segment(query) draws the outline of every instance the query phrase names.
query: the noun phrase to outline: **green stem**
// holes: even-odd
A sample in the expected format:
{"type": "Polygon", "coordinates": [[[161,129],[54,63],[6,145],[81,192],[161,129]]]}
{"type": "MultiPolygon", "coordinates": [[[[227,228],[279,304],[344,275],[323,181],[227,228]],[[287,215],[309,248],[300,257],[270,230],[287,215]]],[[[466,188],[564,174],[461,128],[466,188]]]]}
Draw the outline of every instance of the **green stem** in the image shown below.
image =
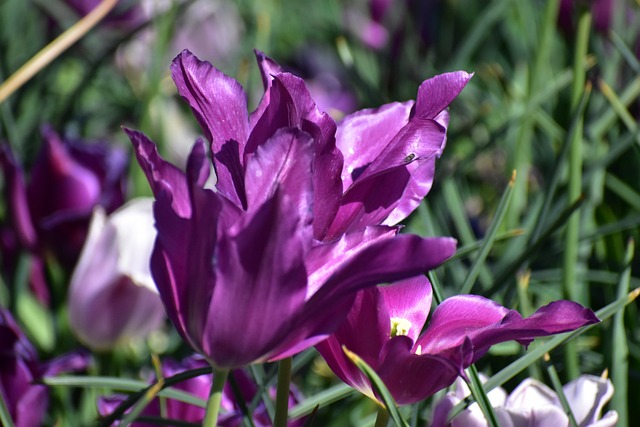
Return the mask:
{"type": "Polygon", "coordinates": [[[279,363],[277,388],[275,408],[274,427],[286,427],[288,418],[288,409],[292,364],[292,358],[290,357],[281,360],[279,363]]]}
{"type": "Polygon", "coordinates": [[[205,418],[203,423],[203,427],[216,427],[220,408],[220,404],[222,399],[223,389],[229,373],[229,369],[219,369],[213,366],[213,381],[208,401],[207,401],[205,418]]]}
{"type": "Polygon", "coordinates": [[[389,413],[384,407],[380,406],[379,405],[375,425],[375,427],[386,427],[388,424],[389,417],[389,413]]]}

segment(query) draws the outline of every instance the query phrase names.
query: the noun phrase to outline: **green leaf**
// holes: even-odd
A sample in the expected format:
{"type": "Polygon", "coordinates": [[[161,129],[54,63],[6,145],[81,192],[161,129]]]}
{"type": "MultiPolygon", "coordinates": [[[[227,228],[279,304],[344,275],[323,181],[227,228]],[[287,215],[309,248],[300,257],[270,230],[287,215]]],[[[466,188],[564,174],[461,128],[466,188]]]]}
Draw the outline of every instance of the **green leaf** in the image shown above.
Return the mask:
{"type": "Polygon", "coordinates": [[[392,396],[386,387],[384,383],[373,369],[361,358],[355,353],[347,349],[346,346],[342,346],[343,350],[345,354],[370,380],[374,389],[382,399],[382,402],[377,403],[383,404],[396,425],[402,427],[408,427],[408,425],[402,418],[398,410],[398,408],[392,396]]]}

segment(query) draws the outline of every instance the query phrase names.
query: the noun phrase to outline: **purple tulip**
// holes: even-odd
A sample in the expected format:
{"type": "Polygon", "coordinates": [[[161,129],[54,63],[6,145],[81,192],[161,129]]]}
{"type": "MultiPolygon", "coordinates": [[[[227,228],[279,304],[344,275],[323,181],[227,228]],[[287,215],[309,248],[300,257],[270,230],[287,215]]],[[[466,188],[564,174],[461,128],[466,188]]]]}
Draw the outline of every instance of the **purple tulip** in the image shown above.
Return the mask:
{"type": "MultiPolygon", "coordinates": [[[[124,202],[125,174],[128,162],[125,150],[109,147],[102,143],[91,144],[62,140],[50,127],[43,127],[43,145],[30,174],[30,179],[26,182],[24,174],[7,145],[0,146],[0,166],[4,174],[6,199],[8,203],[8,216],[15,234],[22,247],[35,254],[33,282],[41,272],[45,253],[52,253],[65,268],[70,269],[74,266],[86,237],[94,206],[102,206],[110,213],[124,202]]],[[[35,291],[46,301],[46,288],[43,284],[35,291]]]]}
{"type": "MultiPolygon", "coordinates": [[[[500,426],[527,425],[533,427],[558,426],[570,426],[569,420],[559,399],[555,392],[547,386],[532,378],[527,378],[508,395],[502,388],[496,388],[489,393],[489,397],[500,426]]],[[[609,411],[601,418],[601,413],[604,406],[613,396],[613,385],[609,379],[588,375],[583,375],[563,386],[563,392],[579,427],[614,427],[618,421],[617,411],[609,411]]],[[[455,417],[451,422],[447,423],[448,415],[452,408],[471,393],[463,380],[458,379],[455,384],[455,388],[436,404],[431,427],[488,427],[487,421],[476,402],[455,417]]]]}
{"type": "MultiPolygon", "coordinates": [[[[243,425],[241,405],[237,400],[232,385],[228,381],[223,390],[220,417],[217,424],[222,427],[238,427],[243,425]]],[[[183,402],[171,399],[165,399],[166,411],[163,418],[185,422],[202,423],[206,409],[183,402]]],[[[188,379],[172,387],[204,400],[208,398],[212,383],[212,375],[208,374],[188,379]]],[[[162,374],[166,378],[188,370],[202,368],[209,365],[205,360],[196,356],[187,358],[180,363],[170,360],[162,361],[162,374]]],[[[239,391],[246,406],[250,405],[259,390],[257,386],[249,376],[243,370],[233,370],[229,374],[237,386],[239,391]]],[[[126,399],[122,395],[98,399],[98,410],[101,415],[105,416],[111,413],[126,399]]],[[[264,403],[260,403],[252,412],[253,424],[257,427],[266,427],[272,425],[264,403]]],[[[140,417],[160,417],[161,413],[159,400],[154,398],[141,414],[140,417]]],[[[301,402],[301,395],[294,387],[290,393],[289,406],[293,407],[301,402]]],[[[303,426],[304,418],[290,421],[288,425],[292,427],[303,426]]],[[[131,427],[143,427],[158,425],[154,423],[134,422],[131,427]]],[[[269,393],[275,395],[275,389],[271,389],[269,393]]]]}
{"type": "Polygon", "coordinates": [[[158,237],[150,265],[168,315],[184,339],[218,368],[232,368],[291,355],[326,338],[344,318],[358,290],[378,283],[414,276],[435,267],[455,252],[455,241],[449,238],[425,239],[409,235],[396,236],[399,227],[391,227],[416,207],[432,183],[433,165],[444,144],[447,119],[446,106],[460,92],[470,77],[467,73],[454,73],[429,80],[422,84],[416,105],[398,103],[348,116],[339,129],[333,119],[317,109],[302,80],[284,71],[265,55],[257,54],[267,92],[254,113],[247,114],[246,95],[239,83],[185,51],[175,59],[171,70],[180,94],[188,101],[211,146],[211,156],[217,177],[216,192],[206,186],[211,168],[202,138],[196,143],[188,160],[186,174],[160,158],[154,144],[139,132],[127,131],[156,198],[155,213],[158,237]]]}
{"type": "Polygon", "coordinates": [[[0,308],[0,393],[8,408],[11,417],[16,427],[36,427],[41,426],[48,406],[49,394],[47,387],[41,384],[34,383],[46,376],[55,375],[62,372],[80,370],[87,366],[88,360],[86,356],[78,353],[74,353],[62,356],[47,363],[40,363],[35,349],[24,335],[11,315],[7,310],[0,308]]]}
{"type": "Polygon", "coordinates": [[[15,228],[25,247],[52,250],[64,265],[74,265],[85,239],[89,221],[94,207],[98,205],[105,207],[109,213],[122,204],[124,200],[124,176],[127,165],[126,153],[123,149],[109,148],[103,143],[88,144],[80,142],[64,141],[49,127],[44,127],[43,132],[44,143],[31,172],[29,183],[25,184],[24,174],[7,147],[0,151],[0,159],[8,186],[8,199],[15,228]]]}
{"type": "Polygon", "coordinates": [[[566,332],[599,321],[592,311],[570,301],[557,301],[541,308],[531,317],[524,319],[518,313],[477,295],[460,295],[449,298],[436,308],[425,331],[419,334],[426,322],[431,304],[432,293],[430,284],[426,278],[420,276],[388,286],[369,288],[359,292],[346,320],[331,337],[316,347],[336,375],[346,383],[372,398],[377,399],[369,380],[345,355],[342,346],[358,355],[378,373],[398,404],[409,404],[419,401],[452,384],[463,371],[487,352],[492,345],[511,340],[527,345],[536,337],[566,332]]]}
{"type": "Polygon", "coordinates": [[[71,279],[69,291],[69,320],[71,328],[83,343],[95,350],[111,349],[119,342],[137,337],[143,337],[160,326],[166,316],[149,269],[149,263],[156,235],[153,223],[153,199],[139,198],[130,201],[107,217],[102,209],[96,209],[85,245],[71,279]]]}

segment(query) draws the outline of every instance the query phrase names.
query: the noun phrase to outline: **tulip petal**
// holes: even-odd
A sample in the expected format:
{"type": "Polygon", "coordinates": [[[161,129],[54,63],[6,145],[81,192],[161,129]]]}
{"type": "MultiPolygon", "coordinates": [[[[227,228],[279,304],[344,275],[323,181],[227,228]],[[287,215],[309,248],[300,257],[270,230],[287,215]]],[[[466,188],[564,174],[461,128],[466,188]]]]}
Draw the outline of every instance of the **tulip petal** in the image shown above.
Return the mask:
{"type": "Polygon", "coordinates": [[[333,333],[347,315],[357,291],[373,284],[388,282],[418,275],[438,266],[455,252],[456,242],[453,238],[439,238],[423,239],[414,235],[399,235],[393,238],[381,240],[369,245],[345,261],[307,301],[305,309],[305,326],[300,328],[307,331],[306,336],[314,336],[333,333]]]}
{"type": "Polygon", "coordinates": [[[497,420],[500,426],[509,427],[517,427],[524,426],[537,427],[560,426],[565,426],[569,425],[569,420],[567,416],[561,408],[553,406],[545,406],[541,407],[535,407],[525,410],[519,409],[511,409],[497,408],[495,412],[497,420]]]}
{"type": "Polygon", "coordinates": [[[246,95],[241,85],[235,80],[225,75],[207,62],[201,61],[185,49],[174,60],[171,66],[172,77],[181,96],[188,102],[206,137],[210,141],[218,180],[216,186],[220,192],[239,206],[243,204],[242,166],[240,154],[243,150],[249,134],[249,124],[246,95]]]}
{"type": "Polygon", "coordinates": [[[27,201],[26,187],[23,172],[15,160],[9,146],[5,144],[0,144],[0,165],[3,171],[5,183],[4,182],[6,200],[9,201],[8,208],[10,212],[14,227],[22,244],[28,248],[34,248],[37,243],[37,234],[32,220],[27,201]]]}
{"type": "Polygon", "coordinates": [[[376,370],[378,366],[378,353],[388,339],[390,330],[389,315],[382,307],[382,297],[376,288],[368,288],[358,293],[346,319],[342,324],[330,337],[315,346],[334,373],[345,382],[365,394],[374,397],[369,380],[345,354],[342,348],[342,343],[348,343],[348,349],[358,355],[370,366],[376,370]],[[361,330],[362,326],[367,328],[366,334],[361,330]]]}
{"type": "Polygon", "coordinates": [[[55,213],[59,214],[66,212],[81,213],[89,216],[93,208],[100,200],[101,184],[97,176],[90,170],[72,157],[67,145],[63,143],[59,135],[49,128],[45,128],[43,135],[43,145],[35,164],[32,169],[30,185],[27,190],[27,194],[30,210],[35,223],[55,213]],[[42,192],[43,188],[53,189],[53,191],[42,192]]]}
{"type": "Polygon", "coordinates": [[[516,340],[525,346],[536,337],[550,335],[570,331],[599,321],[592,311],[570,301],[555,301],[541,308],[525,320],[515,311],[507,309],[492,301],[482,297],[473,295],[461,295],[447,299],[435,310],[428,328],[418,341],[422,347],[423,353],[436,354],[446,353],[462,343],[463,339],[470,338],[473,343],[473,361],[478,360],[494,344],[511,340],[516,340]]]}
{"type": "Polygon", "coordinates": [[[284,70],[272,59],[268,57],[262,52],[258,50],[254,50],[254,55],[255,53],[257,63],[259,67],[260,73],[262,79],[265,92],[256,109],[250,115],[250,129],[253,129],[258,120],[262,115],[267,107],[270,103],[270,97],[271,91],[269,90],[274,76],[283,72],[284,70]]]}
{"type": "Polygon", "coordinates": [[[381,224],[392,225],[415,209],[431,187],[434,173],[436,157],[440,155],[446,130],[433,120],[412,119],[396,136],[354,182],[344,195],[340,208],[327,235],[334,236],[348,230],[368,225],[381,224]],[[395,212],[400,203],[402,210],[395,212]]]}
{"type": "Polygon", "coordinates": [[[319,240],[323,237],[337,211],[342,195],[342,186],[340,175],[343,163],[342,155],[335,145],[336,123],[327,113],[319,111],[315,103],[311,98],[303,80],[288,73],[281,73],[274,77],[271,83],[269,104],[262,115],[257,121],[245,148],[245,156],[253,152],[274,134],[277,129],[285,127],[296,127],[309,134],[314,139],[314,171],[313,175],[314,201],[314,234],[319,240]]]}
{"type": "Polygon", "coordinates": [[[309,224],[312,220],[313,198],[311,177],[313,150],[311,137],[307,134],[294,128],[279,129],[267,142],[257,148],[256,152],[248,158],[245,179],[247,191],[247,201],[249,209],[261,205],[268,199],[272,198],[277,189],[281,189],[294,203],[302,221],[309,224]]]}
{"type": "Polygon", "coordinates": [[[304,243],[299,237],[304,226],[294,214],[295,210],[286,196],[278,192],[251,216],[228,234],[221,236],[213,262],[216,273],[216,282],[209,310],[203,343],[205,354],[212,355],[212,360],[218,367],[233,367],[245,365],[267,357],[271,351],[287,337],[292,327],[291,320],[303,305],[307,286],[307,276],[303,261],[304,243]]]}
{"type": "Polygon", "coordinates": [[[412,278],[393,283],[393,285],[377,287],[383,299],[385,307],[389,317],[403,319],[409,321],[410,327],[406,335],[415,343],[427,319],[430,310],[432,298],[432,288],[428,279],[422,275],[412,278]]]}
{"type": "Polygon", "coordinates": [[[347,190],[353,182],[380,154],[389,142],[393,140],[396,134],[407,124],[413,101],[402,103],[391,103],[376,109],[368,109],[359,111],[344,118],[339,124],[336,135],[336,144],[344,156],[344,165],[342,173],[343,191],[347,190]]]}
{"type": "MultiPolygon", "coordinates": [[[[450,359],[436,355],[423,354],[419,355],[411,352],[414,342],[406,336],[396,336],[388,341],[383,348],[380,357],[379,367],[377,372],[398,404],[402,405],[414,403],[431,395],[453,383],[460,372],[457,367],[450,359]]],[[[459,350],[464,353],[464,346],[459,350]]]]}
{"type": "Polygon", "coordinates": [[[140,132],[124,128],[124,130],[132,142],[137,159],[146,176],[152,190],[156,198],[162,192],[166,192],[171,204],[171,208],[182,218],[187,218],[191,216],[191,209],[186,179],[185,174],[173,165],[165,161],[158,153],[156,145],[145,135],[140,132]]]}
{"type": "Polygon", "coordinates": [[[306,264],[309,275],[309,286],[307,294],[308,300],[344,263],[367,247],[378,241],[393,237],[398,233],[398,229],[389,227],[377,226],[371,226],[363,229],[343,234],[339,240],[329,243],[324,243],[318,244],[312,247],[306,258],[306,264]]]}
{"type": "Polygon", "coordinates": [[[451,103],[465,87],[473,75],[462,71],[457,71],[443,74],[436,76],[425,81],[419,86],[415,109],[415,116],[422,118],[433,119],[451,103]]]}
{"type": "Polygon", "coordinates": [[[563,390],[578,424],[583,425],[592,425],[599,419],[603,408],[613,395],[614,391],[612,382],[608,379],[590,375],[582,375],[564,386],[563,390]]]}

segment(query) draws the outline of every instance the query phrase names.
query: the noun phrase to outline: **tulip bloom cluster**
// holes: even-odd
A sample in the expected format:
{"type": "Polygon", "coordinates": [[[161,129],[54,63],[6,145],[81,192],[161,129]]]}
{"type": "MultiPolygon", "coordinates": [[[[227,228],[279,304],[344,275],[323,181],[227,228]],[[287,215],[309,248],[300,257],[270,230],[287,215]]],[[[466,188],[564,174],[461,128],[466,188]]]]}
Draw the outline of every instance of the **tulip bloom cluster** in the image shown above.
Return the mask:
{"type": "Polygon", "coordinates": [[[169,317],[183,338],[217,368],[228,369],[289,356],[317,343],[329,336],[343,321],[359,290],[381,283],[414,276],[435,267],[455,252],[455,240],[448,238],[425,239],[410,235],[397,235],[399,227],[395,226],[415,209],[432,186],[435,161],[444,148],[448,115],[446,108],[472,77],[464,72],[450,73],[425,81],[419,88],[417,102],[393,103],[374,110],[364,110],[348,116],[339,124],[315,106],[302,80],[287,72],[259,52],[257,56],[266,91],[256,110],[249,115],[244,91],[238,82],[184,50],[173,62],[172,75],[180,94],[186,99],[210,144],[210,156],[201,138],[193,148],[184,173],[161,158],[152,142],[139,132],[126,130],[156,198],[154,209],[158,234],[150,267],[169,317]],[[211,157],[217,180],[214,191],[208,184],[211,167],[211,157]]]}

